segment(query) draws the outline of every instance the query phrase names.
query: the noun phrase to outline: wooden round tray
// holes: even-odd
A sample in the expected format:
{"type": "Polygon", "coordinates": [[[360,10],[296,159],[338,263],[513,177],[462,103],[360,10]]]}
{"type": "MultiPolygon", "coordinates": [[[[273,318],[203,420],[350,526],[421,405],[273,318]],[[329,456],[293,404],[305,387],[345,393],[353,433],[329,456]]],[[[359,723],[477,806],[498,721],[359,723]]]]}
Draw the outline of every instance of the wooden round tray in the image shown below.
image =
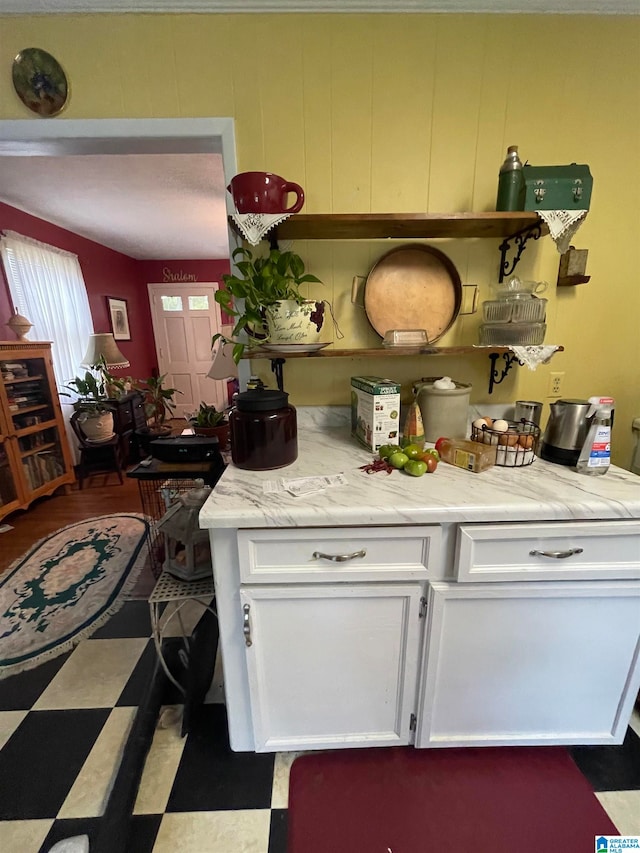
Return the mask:
{"type": "Polygon", "coordinates": [[[454,265],[446,255],[437,249],[421,244],[410,244],[391,250],[380,258],[370,271],[364,289],[364,307],[369,321],[381,338],[390,330],[405,330],[425,329],[429,343],[436,341],[450,328],[460,311],[462,300],[462,287],[460,278],[454,265]]]}

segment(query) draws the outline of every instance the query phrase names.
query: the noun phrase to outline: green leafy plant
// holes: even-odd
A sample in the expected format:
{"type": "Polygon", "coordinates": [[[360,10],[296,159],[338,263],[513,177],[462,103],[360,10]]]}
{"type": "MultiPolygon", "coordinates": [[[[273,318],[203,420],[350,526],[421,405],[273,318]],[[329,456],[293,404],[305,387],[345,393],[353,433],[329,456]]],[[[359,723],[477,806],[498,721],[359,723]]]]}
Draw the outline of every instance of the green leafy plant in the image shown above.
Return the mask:
{"type": "Polygon", "coordinates": [[[94,375],[88,369],[83,377],[77,376],[63,386],[73,393],[61,391],[61,395],[69,397],[76,396],[76,400],[72,404],[75,411],[85,412],[88,417],[95,417],[106,412],[108,408],[105,404],[107,397],[102,377],[94,375]]]}
{"type": "Polygon", "coordinates": [[[255,257],[252,251],[243,247],[237,247],[231,256],[239,273],[222,275],[226,288],[216,291],[215,298],[226,313],[237,318],[232,331],[233,340],[219,333],[212,337],[212,346],[219,339],[233,344],[233,358],[237,365],[247,344],[237,340],[237,335],[244,332],[255,339],[265,340],[264,319],[264,308],[284,300],[293,300],[300,304],[307,298],[300,291],[300,285],[307,283],[321,283],[317,277],[305,272],[305,265],[299,255],[290,251],[282,252],[273,248],[266,257],[255,257]],[[242,308],[238,304],[238,300],[243,300],[242,308]]]}
{"type": "Polygon", "coordinates": [[[182,392],[174,388],[167,388],[163,386],[166,374],[155,377],[150,377],[138,383],[135,388],[143,394],[144,399],[145,415],[147,419],[152,421],[155,426],[162,426],[167,418],[171,416],[175,410],[174,394],[182,392]]]}
{"type": "Polygon", "coordinates": [[[117,377],[111,374],[103,356],[101,356],[98,364],[92,366],[92,369],[98,373],[98,381],[102,383],[103,391],[105,396],[110,399],[117,399],[127,392],[135,384],[135,380],[130,376],[125,378],[117,377]]]}
{"type": "Polygon", "coordinates": [[[225,425],[228,421],[225,412],[218,411],[214,405],[209,405],[201,402],[198,410],[189,418],[189,422],[199,427],[206,427],[208,428],[225,425]]]}

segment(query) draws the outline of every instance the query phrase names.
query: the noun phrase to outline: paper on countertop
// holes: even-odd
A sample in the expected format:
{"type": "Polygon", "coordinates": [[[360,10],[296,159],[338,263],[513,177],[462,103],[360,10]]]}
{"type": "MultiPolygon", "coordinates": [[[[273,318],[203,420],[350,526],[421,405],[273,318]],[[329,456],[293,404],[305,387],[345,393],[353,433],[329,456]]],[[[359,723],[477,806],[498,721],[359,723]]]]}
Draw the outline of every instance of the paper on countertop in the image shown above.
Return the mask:
{"type": "Polygon", "coordinates": [[[347,484],[347,477],[343,474],[337,474],[333,475],[323,475],[291,479],[281,478],[277,480],[271,480],[263,482],[263,493],[268,494],[287,492],[295,496],[300,497],[310,494],[323,491],[327,488],[334,487],[347,484]]]}

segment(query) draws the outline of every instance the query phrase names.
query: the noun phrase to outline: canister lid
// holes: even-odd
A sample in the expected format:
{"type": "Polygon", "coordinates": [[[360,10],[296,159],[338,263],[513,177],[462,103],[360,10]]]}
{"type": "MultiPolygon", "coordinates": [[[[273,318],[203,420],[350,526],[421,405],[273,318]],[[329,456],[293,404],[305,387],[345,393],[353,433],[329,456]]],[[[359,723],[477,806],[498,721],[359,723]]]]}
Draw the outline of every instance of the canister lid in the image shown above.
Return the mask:
{"type": "Polygon", "coordinates": [[[235,406],[242,411],[265,411],[281,409],[287,406],[288,402],[288,393],[277,390],[270,390],[256,389],[240,393],[235,398],[235,406]]]}

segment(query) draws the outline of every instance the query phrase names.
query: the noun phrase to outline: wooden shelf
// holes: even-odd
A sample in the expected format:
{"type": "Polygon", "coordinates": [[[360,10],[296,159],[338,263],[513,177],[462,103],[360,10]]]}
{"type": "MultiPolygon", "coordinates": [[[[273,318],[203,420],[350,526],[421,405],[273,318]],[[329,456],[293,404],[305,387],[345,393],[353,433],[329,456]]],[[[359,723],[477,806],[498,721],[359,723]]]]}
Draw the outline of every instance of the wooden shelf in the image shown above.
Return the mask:
{"type": "Polygon", "coordinates": [[[509,237],[523,230],[540,224],[542,234],[548,234],[548,228],[535,212],[524,211],[516,212],[494,212],[481,213],[467,212],[441,214],[401,213],[377,214],[296,214],[278,225],[276,230],[277,240],[330,239],[357,240],[362,239],[414,239],[437,238],[500,238],[509,237]]]}
{"type": "Polygon", "coordinates": [[[59,424],[55,418],[16,430],[15,435],[18,437],[23,437],[31,434],[40,432],[46,429],[57,426],[59,424]]]}
{"type": "MultiPolygon", "coordinates": [[[[437,347],[430,346],[416,347],[383,347],[356,349],[324,349],[311,353],[280,353],[263,350],[244,351],[242,358],[251,359],[270,359],[280,391],[284,389],[283,368],[285,360],[301,358],[359,358],[412,356],[461,355],[478,353],[488,355],[490,363],[488,393],[491,394],[495,385],[501,383],[518,359],[509,346],[494,346],[475,345],[471,346],[437,347]],[[501,355],[504,365],[500,370],[496,365],[501,355]]],[[[564,351],[564,346],[558,346],[556,351],[564,351]]]]}
{"type": "MultiPolygon", "coordinates": [[[[473,345],[467,346],[437,347],[433,346],[413,347],[382,347],[355,349],[336,349],[326,348],[315,352],[281,353],[265,350],[250,350],[243,353],[242,359],[273,359],[322,358],[361,358],[384,357],[448,355],[452,356],[476,353],[483,354],[495,353],[499,354],[512,352],[509,346],[491,346],[473,345]]],[[[559,346],[557,351],[563,351],[565,347],[559,346]]]]}
{"type": "Polygon", "coordinates": [[[32,448],[27,451],[21,451],[20,454],[21,458],[25,458],[36,454],[41,452],[46,451],[57,446],[56,442],[51,442],[32,448]]]}
{"type": "Polygon", "coordinates": [[[20,377],[9,380],[10,379],[5,379],[4,382],[5,386],[9,385],[13,385],[22,383],[31,382],[43,379],[43,375],[34,375],[32,376],[20,377]]]}

